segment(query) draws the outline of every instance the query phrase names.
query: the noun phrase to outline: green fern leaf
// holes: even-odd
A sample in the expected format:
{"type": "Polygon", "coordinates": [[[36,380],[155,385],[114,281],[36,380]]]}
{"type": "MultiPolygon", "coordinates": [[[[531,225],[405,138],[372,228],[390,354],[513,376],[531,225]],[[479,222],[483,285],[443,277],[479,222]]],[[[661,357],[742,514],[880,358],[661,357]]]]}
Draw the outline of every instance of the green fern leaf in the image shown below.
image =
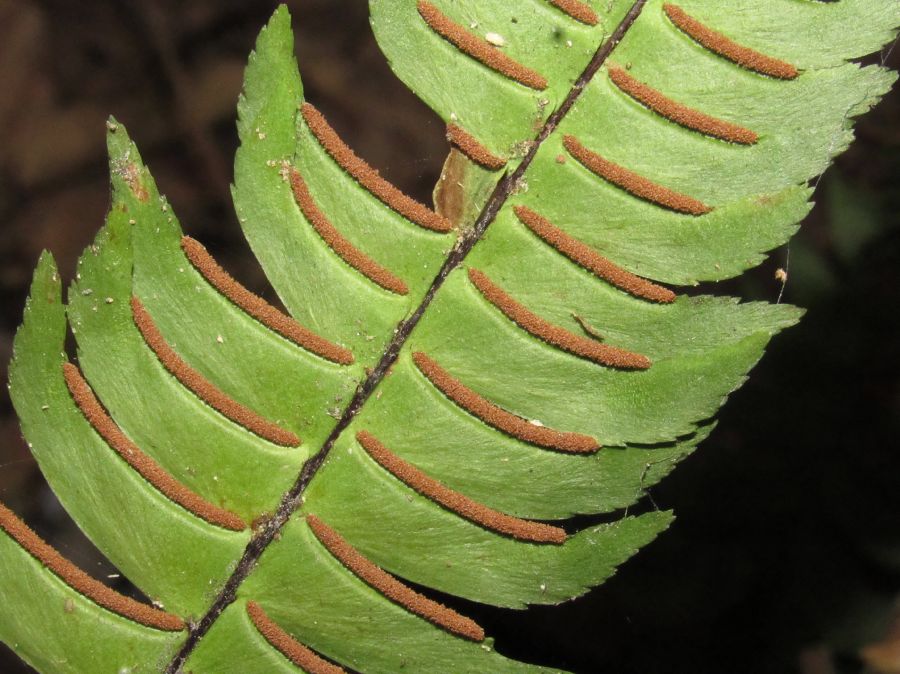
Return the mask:
{"type": "Polygon", "coordinates": [[[451,149],[431,210],[400,193],[354,155],[303,96],[287,10],[278,9],[251,55],[241,98],[233,196],[243,232],[290,315],[282,314],[240,286],[180,226],[122,125],[110,119],[108,138],[113,197],[106,224],[82,258],[66,299],[49,253],[39,262],[10,372],[11,393],[26,438],[49,484],[80,528],[155,605],[133,602],[90,580],[0,506],[0,638],[38,670],[50,672],[252,672],[547,671],[500,656],[477,624],[405,583],[500,607],[561,603],[590,591],[671,523],[671,512],[620,515],[707,437],[716,411],[762,355],[770,337],[799,320],[798,308],[718,297],[679,295],[661,284],[683,286],[740,275],[789,238],[809,209],[810,183],[852,141],[851,120],[869,109],[895,80],[892,72],[849,62],[894,38],[900,17],[894,0],[750,0],[528,1],[369,0],[374,33],[397,75],[445,120],[451,149]],[[567,517],[600,514],[607,522],[577,529],[567,517]],[[77,342],[77,366],[63,351],[68,325],[77,342]]]}

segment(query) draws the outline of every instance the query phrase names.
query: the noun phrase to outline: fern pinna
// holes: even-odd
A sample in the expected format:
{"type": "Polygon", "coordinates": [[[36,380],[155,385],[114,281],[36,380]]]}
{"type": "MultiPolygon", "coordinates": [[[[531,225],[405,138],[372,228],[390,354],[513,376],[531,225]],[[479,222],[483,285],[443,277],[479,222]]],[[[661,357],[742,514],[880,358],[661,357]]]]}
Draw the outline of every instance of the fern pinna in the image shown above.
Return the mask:
{"type": "Polygon", "coordinates": [[[478,602],[509,608],[560,603],[589,591],[669,525],[670,512],[618,516],[708,435],[716,409],[739,386],[773,335],[800,318],[795,307],[680,294],[671,288],[735,277],[788,239],[810,207],[810,183],[851,140],[851,120],[871,107],[895,79],[886,69],[849,62],[891,40],[900,21],[896,0],[609,0],[370,0],[372,28],[394,71],[445,120],[451,151],[431,209],[403,195],[355,155],[302,93],[287,10],[279,9],[258,39],[240,101],[233,197],[245,235],[290,317],[247,291],[182,230],[120,123],[107,123],[113,198],[106,225],[83,256],[63,304],[60,279],[48,253],[39,262],[11,366],[11,393],[26,437],[51,487],[82,530],[154,604],[127,599],[86,576],[33,534],[9,509],[0,506],[0,638],[43,672],[478,672],[545,671],[502,657],[477,623],[406,585],[406,581],[478,602]],[[608,523],[578,529],[568,517],[603,513],[608,523]],[[68,328],[77,341],[77,361],[63,352],[68,328]]]}

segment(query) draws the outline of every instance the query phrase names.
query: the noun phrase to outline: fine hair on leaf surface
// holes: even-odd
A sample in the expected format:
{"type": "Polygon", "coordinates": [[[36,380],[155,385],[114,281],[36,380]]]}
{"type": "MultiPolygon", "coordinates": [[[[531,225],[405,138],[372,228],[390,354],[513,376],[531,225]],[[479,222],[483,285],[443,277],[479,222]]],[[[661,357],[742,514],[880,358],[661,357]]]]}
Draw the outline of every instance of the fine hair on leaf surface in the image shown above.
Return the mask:
{"type": "Polygon", "coordinates": [[[583,596],[669,527],[674,514],[646,506],[644,496],[708,435],[720,406],[745,380],[772,338],[803,315],[796,307],[686,291],[690,286],[738,277],[790,239],[809,209],[813,183],[853,138],[852,123],[888,90],[896,76],[883,67],[855,63],[896,36],[900,13],[896,0],[681,0],[489,0],[368,0],[371,29],[393,72],[445,125],[448,157],[431,205],[409,197],[360,157],[304,92],[287,7],[277,8],[250,55],[237,108],[238,147],[231,191],[240,229],[284,309],[247,290],[177,218],[121,122],[106,123],[112,198],[105,223],[65,284],[48,252],[37,265],[10,367],[10,390],[24,436],[55,496],[88,538],[152,602],[140,603],[97,586],[0,504],[0,639],[41,672],[494,672],[561,671],[505,657],[504,645],[458,607],[471,602],[507,609],[559,604],[583,596]]]}

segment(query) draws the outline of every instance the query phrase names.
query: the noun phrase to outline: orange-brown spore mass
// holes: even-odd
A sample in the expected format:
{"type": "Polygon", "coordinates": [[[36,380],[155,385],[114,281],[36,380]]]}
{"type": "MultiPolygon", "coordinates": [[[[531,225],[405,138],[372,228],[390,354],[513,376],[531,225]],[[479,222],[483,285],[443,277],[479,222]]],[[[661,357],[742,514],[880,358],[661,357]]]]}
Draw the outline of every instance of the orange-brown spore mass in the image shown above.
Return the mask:
{"type": "Polygon", "coordinates": [[[137,297],[132,297],[131,302],[132,313],[134,322],[147,344],[170,373],[199,398],[226,417],[262,438],[279,445],[289,447],[300,446],[301,439],[291,431],[284,429],[231,398],[185,362],[164,339],[149,313],[137,297]]]}
{"type": "Polygon", "coordinates": [[[326,660],[291,636],[270,618],[258,603],[249,600],[246,606],[247,613],[256,628],[265,639],[271,645],[293,663],[309,674],[346,674],[344,669],[326,660]]]}
{"type": "Polygon", "coordinates": [[[344,365],[352,364],[354,360],[352,352],[323,338],[304,327],[247,289],[223,269],[200,242],[188,236],[183,236],[181,246],[189,261],[208,282],[233,303],[265,326],[301,347],[333,362],[344,365]]]}
{"type": "Polygon", "coordinates": [[[553,5],[571,17],[589,26],[594,26],[598,24],[599,18],[596,12],[586,3],[579,0],[547,0],[553,5]]]}
{"type": "Polygon", "coordinates": [[[672,23],[697,42],[711,51],[749,70],[778,79],[790,80],[796,78],[799,73],[797,68],[786,61],[769,56],[735,42],[724,35],[711,29],[685,12],[680,6],[667,2],[662,7],[672,23]]]}
{"type": "Polygon", "coordinates": [[[350,147],[346,145],[317,109],[309,103],[302,103],[301,113],[311,132],[326,151],[344,170],[374,196],[390,208],[412,222],[426,229],[441,233],[449,232],[452,226],[449,220],[409,197],[382,177],[377,171],[356,155],[350,147]]]}
{"type": "Polygon", "coordinates": [[[561,528],[542,523],[525,520],[502,513],[449,488],[399,457],[384,446],[377,438],[367,431],[361,431],[355,436],[361,445],[375,461],[401,481],[416,491],[462,517],[488,529],[528,542],[562,544],[567,540],[566,532],[561,528]]]}
{"type": "Polygon", "coordinates": [[[366,583],[389,599],[407,610],[456,635],[478,642],[483,641],[485,636],[482,628],[473,621],[439,603],[425,597],[405,585],[363,556],[342,537],[315,515],[309,514],[305,519],[313,533],[326,549],[348,569],[366,583]]]}
{"type": "Polygon", "coordinates": [[[621,268],[602,256],[589,246],[569,235],[542,216],[526,206],[518,205],[513,209],[518,219],[536,235],[568,258],[600,278],[604,279],[614,286],[636,297],[659,303],[672,303],[676,298],[676,294],[668,289],[653,283],[621,268]]]}
{"type": "Polygon", "coordinates": [[[475,138],[461,127],[455,124],[448,124],[447,129],[447,138],[452,145],[474,162],[490,170],[498,170],[506,166],[507,160],[494,154],[483,145],[475,138]]]}
{"type": "Polygon", "coordinates": [[[519,440],[542,447],[563,452],[583,454],[596,452],[601,447],[592,437],[576,433],[559,431],[542,425],[536,425],[493,404],[454,378],[423,352],[414,352],[413,357],[414,362],[420,371],[447,397],[462,408],[485,423],[519,440]]]}
{"type": "Polygon", "coordinates": [[[479,270],[470,267],[468,273],[470,280],[486,299],[523,330],[547,343],[563,350],[601,365],[624,369],[648,369],[651,365],[650,360],[645,356],[574,334],[540,317],[517,302],[479,270]]]}
{"type": "Polygon", "coordinates": [[[407,284],[400,278],[368,256],[343,236],[318,207],[300,173],[294,166],[289,171],[290,182],[295,199],[304,216],[329,247],[350,266],[370,280],[385,289],[399,295],[405,295],[409,293],[407,284]]]}
{"type": "Polygon", "coordinates": [[[566,135],[563,143],[568,152],[586,168],[599,177],[640,198],[660,206],[682,213],[697,216],[712,212],[712,208],[698,200],[665,187],[619,165],[586,148],[574,136],[566,135]]]}
{"type": "Polygon", "coordinates": [[[181,617],[163,611],[120,594],[88,575],[44,541],[10,510],[0,502],[0,527],[32,556],[74,590],[105,609],[145,626],[164,631],[176,632],[185,629],[185,624],[181,617]]]}
{"type": "Polygon", "coordinates": [[[436,6],[426,0],[419,0],[417,5],[419,13],[430,28],[460,50],[489,68],[527,87],[537,90],[545,90],[548,85],[546,78],[536,71],[509,57],[488,41],[475,35],[443,14],[436,6]]]}
{"type": "Polygon", "coordinates": [[[658,91],[635,79],[622,68],[612,65],[609,69],[610,80],[621,90],[648,108],[661,116],[686,128],[694,130],[709,136],[737,144],[752,145],[758,141],[758,134],[744,127],[711,116],[679,103],[665,96],[658,91]]]}
{"type": "Polygon", "coordinates": [[[152,485],[171,500],[211,524],[234,531],[243,531],[247,526],[237,515],[210,503],[178,481],[161,466],[132,442],[112,419],[103,407],[77,367],[70,363],[63,363],[64,379],[76,405],[92,427],[114,451],[152,485]]]}

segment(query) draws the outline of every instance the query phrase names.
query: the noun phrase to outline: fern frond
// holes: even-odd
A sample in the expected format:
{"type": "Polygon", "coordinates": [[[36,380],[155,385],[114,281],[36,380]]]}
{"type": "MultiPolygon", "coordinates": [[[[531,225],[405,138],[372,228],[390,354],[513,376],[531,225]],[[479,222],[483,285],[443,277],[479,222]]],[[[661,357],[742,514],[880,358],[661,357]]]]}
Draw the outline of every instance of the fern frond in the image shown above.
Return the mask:
{"type": "Polygon", "coordinates": [[[10,375],[13,401],[40,468],[72,518],[119,569],[162,609],[139,605],[92,586],[1,508],[1,638],[43,671],[289,672],[548,671],[504,658],[476,622],[426,595],[431,589],[500,608],[559,603],[586,593],[670,525],[672,513],[621,514],[709,435],[718,407],[741,385],[773,336],[801,318],[795,307],[679,293],[675,287],[735,277],[789,238],[809,209],[810,183],[851,140],[851,120],[871,107],[895,79],[892,72],[849,62],[890,40],[900,21],[894,0],[589,1],[585,0],[369,0],[374,32],[396,73],[444,120],[452,150],[432,208],[409,199],[361,160],[303,95],[287,10],[278,9],[251,54],[240,104],[233,198],[243,230],[289,316],[249,292],[183,231],[121,124],[108,122],[113,201],[105,226],[82,258],[64,306],[58,276],[48,255],[38,266],[10,375]],[[77,341],[77,365],[64,352],[67,321],[77,341]],[[606,522],[578,528],[568,517],[601,514],[606,522]]]}

